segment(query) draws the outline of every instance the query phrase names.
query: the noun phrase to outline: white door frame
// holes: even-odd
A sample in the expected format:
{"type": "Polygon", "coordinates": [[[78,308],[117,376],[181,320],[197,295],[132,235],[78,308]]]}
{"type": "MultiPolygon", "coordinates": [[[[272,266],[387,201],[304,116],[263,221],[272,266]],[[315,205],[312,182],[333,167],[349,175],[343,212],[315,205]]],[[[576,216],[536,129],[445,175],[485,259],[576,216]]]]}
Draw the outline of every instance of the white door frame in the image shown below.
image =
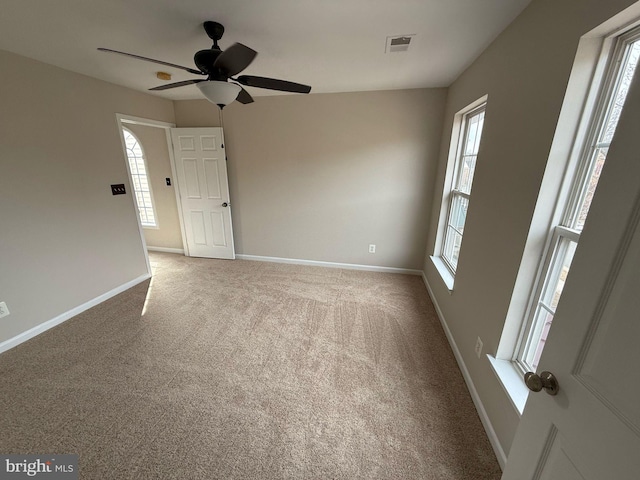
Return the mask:
{"type": "MultiPolygon", "coordinates": [[[[146,242],[137,204],[134,193],[129,163],[126,151],[126,145],[123,133],[123,126],[127,124],[146,126],[164,129],[167,142],[172,173],[173,178],[176,179],[175,164],[171,140],[170,129],[175,128],[176,124],[123,114],[116,113],[116,120],[118,128],[118,134],[121,141],[124,161],[127,169],[129,190],[131,192],[132,206],[135,212],[137,221],[148,273],[152,274],[146,242]]],[[[183,246],[186,253],[186,245],[183,219],[181,210],[178,208],[183,246]]],[[[177,204],[179,205],[178,189],[174,188],[177,204]]]]}

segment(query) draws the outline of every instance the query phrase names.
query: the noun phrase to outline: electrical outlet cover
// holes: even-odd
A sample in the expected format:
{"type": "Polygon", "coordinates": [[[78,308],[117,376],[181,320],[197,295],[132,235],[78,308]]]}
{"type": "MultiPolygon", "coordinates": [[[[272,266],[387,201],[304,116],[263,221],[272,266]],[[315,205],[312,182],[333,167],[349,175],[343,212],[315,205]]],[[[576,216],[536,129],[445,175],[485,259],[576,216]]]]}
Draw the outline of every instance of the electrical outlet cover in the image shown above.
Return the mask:
{"type": "Polygon", "coordinates": [[[475,351],[478,358],[481,358],[483,343],[479,336],[477,339],[477,340],[475,348],[475,351]]]}
{"type": "Polygon", "coordinates": [[[0,302],[0,318],[4,317],[10,314],[10,313],[7,306],[5,302],[0,302]]]}

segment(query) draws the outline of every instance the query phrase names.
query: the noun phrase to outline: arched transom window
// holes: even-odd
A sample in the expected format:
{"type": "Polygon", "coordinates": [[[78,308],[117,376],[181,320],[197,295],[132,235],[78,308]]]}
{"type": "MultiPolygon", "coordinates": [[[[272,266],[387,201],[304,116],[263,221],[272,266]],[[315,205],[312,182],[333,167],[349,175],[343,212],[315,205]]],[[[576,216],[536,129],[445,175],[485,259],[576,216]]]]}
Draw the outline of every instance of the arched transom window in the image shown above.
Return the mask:
{"type": "Polygon", "coordinates": [[[142,227],[157,227],[157,219],[153,205],[151,189],[147,171],[144,153],[142,147],[137,138],[129,131],[123,128],[123,133],[133,186],[139,211],[142,227]]]}

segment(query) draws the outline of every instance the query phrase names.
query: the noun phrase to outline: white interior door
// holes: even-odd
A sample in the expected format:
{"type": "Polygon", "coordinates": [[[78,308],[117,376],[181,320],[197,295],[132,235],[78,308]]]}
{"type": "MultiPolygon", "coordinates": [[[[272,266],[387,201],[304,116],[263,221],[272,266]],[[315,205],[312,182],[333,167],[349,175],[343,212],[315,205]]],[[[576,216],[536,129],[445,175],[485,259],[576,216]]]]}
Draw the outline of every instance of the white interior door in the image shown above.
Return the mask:
{"type": "Polygon", "coordinates": [[[572,266],[539,367],[540,371],[549,371],[557,377],[560,389],[556,397],[543,392],[530,394],[503,476],[503,480],[536,479],[637,480],[640,476],[640,163],[640,75],[636,75],[625,105],[572,266]]]}
{"type": "Polygon", "coordinates": [[[185,252],[188,256],[230,259],[235,258],[225,151],[222,141],[222,128],[173,128],[171,132],[177,180],[177,185],[185,237],[187,243],[185,252]]]}

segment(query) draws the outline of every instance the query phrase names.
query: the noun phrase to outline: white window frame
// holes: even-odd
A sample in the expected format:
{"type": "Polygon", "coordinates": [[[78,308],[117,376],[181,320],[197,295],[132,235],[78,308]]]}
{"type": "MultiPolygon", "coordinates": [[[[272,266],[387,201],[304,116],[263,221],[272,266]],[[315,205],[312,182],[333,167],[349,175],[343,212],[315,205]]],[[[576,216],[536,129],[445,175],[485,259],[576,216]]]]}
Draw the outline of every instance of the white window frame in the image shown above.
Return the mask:
{"type": "Polygon", "coordinates": [[[556,287],[549,284],[550,279],[557,278],[557,273],[562,266],[558,263],[563,256],[560,252],[564,239],[579,245],[581,229],[578,219],[592,171],[596,166],[597,151],[602,148],[608,148],[611,142],[598,142],[603,130],[621,77],[621,67],[624,63],[628,46],[632,43],[640,39],[640,28],[636,28],[631,31],[617,37],[608,59],[595,110],[591,116],[585,139],[582,143],[579,162],[576,169],[567,173],[570,178],[570,193],[567,200],[561,208],[562,212],[559,223],[552,228],[548,236],[544,254],[530,298],[512,361],[522,373],[537,369],[536,352],[539,347],[540,334],[544,326],[538,318],[539,309],[547,310],[551,315],[556,314],[554,310],[545,305],[544,298],[549,288],[556,287]]]}
{"type": "Polygon", "coordinates": [[[125,154],[127,162],[127,167],[129,174],[131,187],[133,191],[133,197],[139,216],[142,228],[147,229],[159,229],[159,225],[157,213],[149,172],[148,165],[144,148],[138,137],[129,129],[125,127],[122,127],[123,133],[123,138],[125,149],[125,154]],[[131,166],[131,162],[125,134],[131,135],[136,141],[142,153],[142,160],[145,170],[144,175],[146,179],[149,190],[150,206],[140,206],[138,200],[138,190],[136,190],[136,184],[134,176],[143,176],[138,172],[133,173],[131,166]],[[153,213],[154,222],[152,223],[146,221],[142,215],[141,208],[150,208],[153,213]]]}
{"type": "MultiPolygon", "coordinates": [[[[455,228],[450,223],[454,198],[459,197],[466,199],[469,206],[471,195],[471,188],[468,193],[457,189],[461,170],[461,166],[464,156],[464,149],[468,132],[468,119],[486,111],[488,96],[485,95],[455,114],[453,125],[441,205],[434,254],[430,257],[448,289],[452,292],[457,268],[445,253],[449,228],[455,228]]],[[[476,153],[476,168],[479,155],[479,149],[476,153]]],[[[480,145],[483,133],[481,130],[479,143],[480,145]]],[[[457,232],[463,239],[463,233],[457,232]]],[[[471,186],[473,182],[473,176],[470,181],[471,186]]],[[[461,238],[460,252],[462,244],[461,238]]]]}
{"type": "Polygon", "coordinates": [[[581,173],[584,146],[590,137],[593,121],[602,109],[602,94],[611,76],[609,67],[615,54],[618,40],[640,26],[640,6],[636,5],[614,16],[581,37],[576,54],[539,194],[507,312],[503,329],[495,354],[488,354],[487,358],[495,374],[517,414],[521,416],[530,392],[523,381],[523,370],[516,360],[522,344],[523,325],[533,301],[537,299],[535,292],[545,273],[549,257],[556,242],[555,226],[562,224],[567,210],[564,206],[576,204],[576,192],[572,191],[574,177],[581,173]]]}
{"type": "Polygon", "coordinates": [[[555,309],[543,298],[547,296],[548,289],[555,287],[549,281],[560,277],[562,266],[559,259],[564,257],[565,250],[567,242],[579,243],[580,232],[558,224],[551,232],[551,240],[540,267],[541,275],[536,283],[534,292],[530,299],[530,302],[522,329],[518,347],[513,361],[518,367],[522,373],[535,369],[533,363],[539,343],[533,340],[539,338],[545,324],[536,320],[539,310],[544,310],[550,314],[555,316],[555,309]]]}

